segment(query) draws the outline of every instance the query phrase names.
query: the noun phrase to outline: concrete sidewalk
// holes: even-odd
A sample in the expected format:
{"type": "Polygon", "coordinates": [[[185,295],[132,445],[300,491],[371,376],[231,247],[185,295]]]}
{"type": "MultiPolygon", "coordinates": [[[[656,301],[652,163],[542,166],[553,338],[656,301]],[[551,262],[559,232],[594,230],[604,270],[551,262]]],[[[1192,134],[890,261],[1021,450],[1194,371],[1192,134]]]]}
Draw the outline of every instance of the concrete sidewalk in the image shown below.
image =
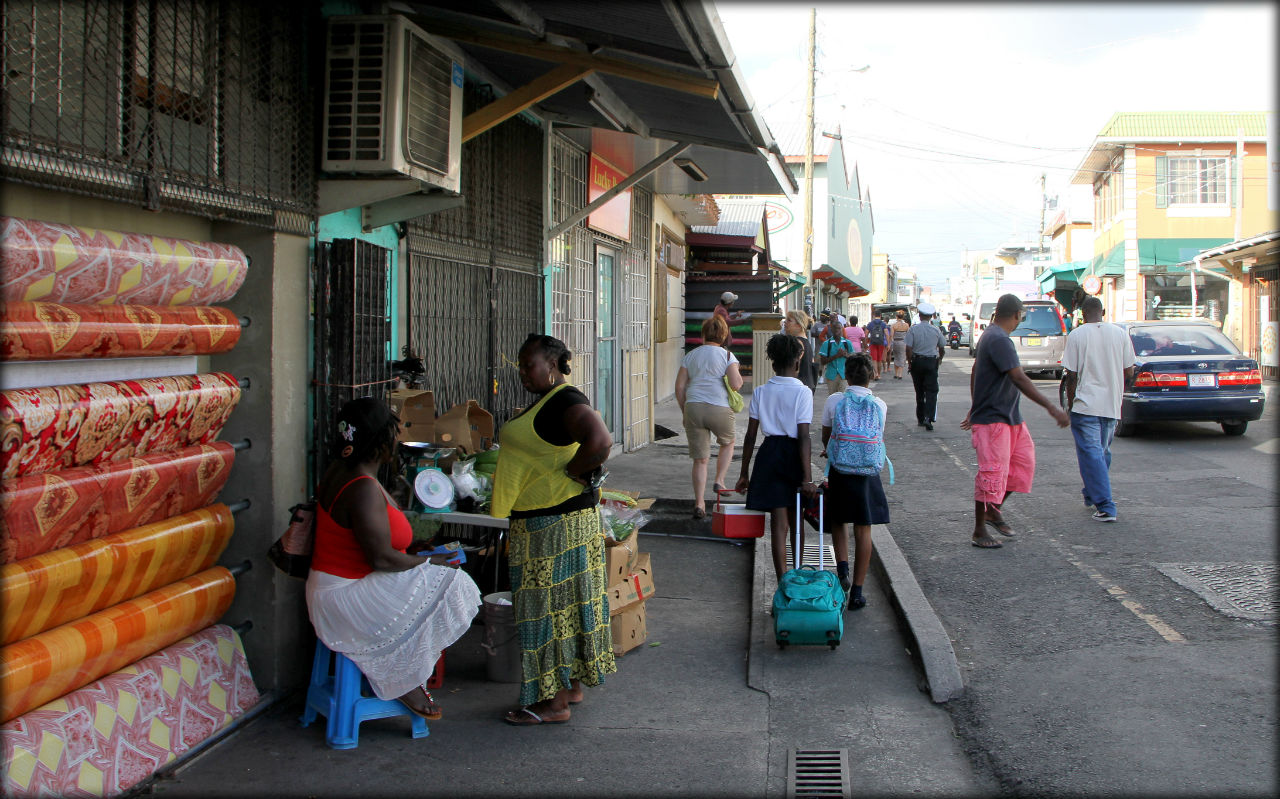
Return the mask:
{"type": "MultiPolygon", "coordinates": [[[[847,614],[844,642],[834,652],[824,647],[776,648],[769,611],[774,582],[767,537],[739,542],[710,538],[710,522],[692,520],[690,470],[678,407],[672,399],[658,404],[654,422],[678,434],[610,460],[608,485],[659,498],[640,542],[651,555],[657,594],[647,602],[648,642],[618,659],[618,672],[588,694],[568,724],[525,730],[500,723],[500,714],[515,704],[516,686],[487,681],[480,623],[449,650],[444,688],[435,693],[446,714],[425,740],[412,740],[404,717],[365,723],[357,750],[335,752],[324,744],[323,721],[300,729],[301,696],[290,697],[154,785],[152,792],[174,796],[250,795],[303,796],[785,796],[792,750],[842,750],[847,753],[847,795],[989,796],[997,788],[975,773],[954,734],[950,714],[929,695],[959,690],[946,671],[956,666],[949,642],[884,527],[874,531],[879,553],[865,587],[869,606],[847,614]]],[[[827,392],[820,386],[814,401],[819,410],[827,392]]],[[[746,426],[746,413],[739,414],[739,443],[746,426]]]]}

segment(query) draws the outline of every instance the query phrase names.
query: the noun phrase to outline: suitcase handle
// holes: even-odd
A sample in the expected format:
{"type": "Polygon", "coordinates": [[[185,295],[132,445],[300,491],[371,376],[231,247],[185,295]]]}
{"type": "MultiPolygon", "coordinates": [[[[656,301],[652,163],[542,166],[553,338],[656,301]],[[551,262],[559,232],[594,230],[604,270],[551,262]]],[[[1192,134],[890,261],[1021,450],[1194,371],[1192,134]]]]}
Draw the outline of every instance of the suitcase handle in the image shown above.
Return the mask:
{"type": "MultiPolygon", "coordinates": [[[[795,527],[795,542],[793,546],[793,552],[795,563],[795,568],[801,568],[802,555],[800,541],[800,532],[803,522],[801,502],[802,492],[797,491],[796,496],[795,527]]],[[[819,540],[818,544],[819,554],[819,563],[817,567],[820,570],[824,569],[823,528],[825,517],[825,493],[820,486],[818,492],[819,501],[818,530],[819,540]]]]}

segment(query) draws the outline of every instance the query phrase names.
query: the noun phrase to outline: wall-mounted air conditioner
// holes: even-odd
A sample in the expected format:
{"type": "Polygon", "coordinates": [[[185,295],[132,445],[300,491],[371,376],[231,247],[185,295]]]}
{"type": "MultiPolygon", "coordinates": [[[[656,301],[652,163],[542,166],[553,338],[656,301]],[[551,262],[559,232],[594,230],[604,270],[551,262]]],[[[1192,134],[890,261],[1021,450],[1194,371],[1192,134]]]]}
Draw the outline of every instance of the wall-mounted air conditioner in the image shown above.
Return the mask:
{"type": "Polygon", "coordinates": [[[321,169],[326,172],[366,176],[383,175],[407,176],[457,194],[460,190],[461,132],[463,72],[461,65],[421,29],[400,15],[331,17],[328,24],[321,169]]]}

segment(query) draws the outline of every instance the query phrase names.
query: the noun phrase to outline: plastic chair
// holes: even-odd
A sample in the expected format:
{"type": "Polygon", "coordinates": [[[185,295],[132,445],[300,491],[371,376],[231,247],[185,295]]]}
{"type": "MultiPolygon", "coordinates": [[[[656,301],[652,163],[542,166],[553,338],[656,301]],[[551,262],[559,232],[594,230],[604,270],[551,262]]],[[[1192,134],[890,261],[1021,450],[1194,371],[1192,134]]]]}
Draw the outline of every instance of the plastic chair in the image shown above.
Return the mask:
{"type": "Polygon", "coordinates": [[[355,663],[342,654],[332,652],[318,639],[304,713],[301,718],[301,725],[305,727],[315,720],[317,713],[327,718],[326,742],[333,749],[355,749],[358,745],[358,731],[360,723],[367,720],[401,716],[411,717],[413,739],[429,736],[427,720],[413,713],[401,701],[380,699],[373,695],[366,679],[355,663]],[[334,673],[329,674],[331,659],[334,673]]]}

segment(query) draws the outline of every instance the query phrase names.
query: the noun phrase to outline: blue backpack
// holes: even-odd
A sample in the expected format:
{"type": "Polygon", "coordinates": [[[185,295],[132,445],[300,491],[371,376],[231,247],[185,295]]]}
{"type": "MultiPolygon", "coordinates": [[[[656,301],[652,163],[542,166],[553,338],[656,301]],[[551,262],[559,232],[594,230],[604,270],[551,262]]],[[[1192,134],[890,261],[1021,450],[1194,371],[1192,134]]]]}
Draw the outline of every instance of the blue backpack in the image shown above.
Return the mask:
{"type": "Polygon", "coordinates": [[[884,419],[880,408],[872,395],[856,394],[846,391],[842,400],[837,407],[827,448],[828,468],[843,474],[866,475],[879,474],[887,462],[889,469],[889,481],[892,486],[894,479],[893,466],[887,455],[883,439],[884,419]]]}

